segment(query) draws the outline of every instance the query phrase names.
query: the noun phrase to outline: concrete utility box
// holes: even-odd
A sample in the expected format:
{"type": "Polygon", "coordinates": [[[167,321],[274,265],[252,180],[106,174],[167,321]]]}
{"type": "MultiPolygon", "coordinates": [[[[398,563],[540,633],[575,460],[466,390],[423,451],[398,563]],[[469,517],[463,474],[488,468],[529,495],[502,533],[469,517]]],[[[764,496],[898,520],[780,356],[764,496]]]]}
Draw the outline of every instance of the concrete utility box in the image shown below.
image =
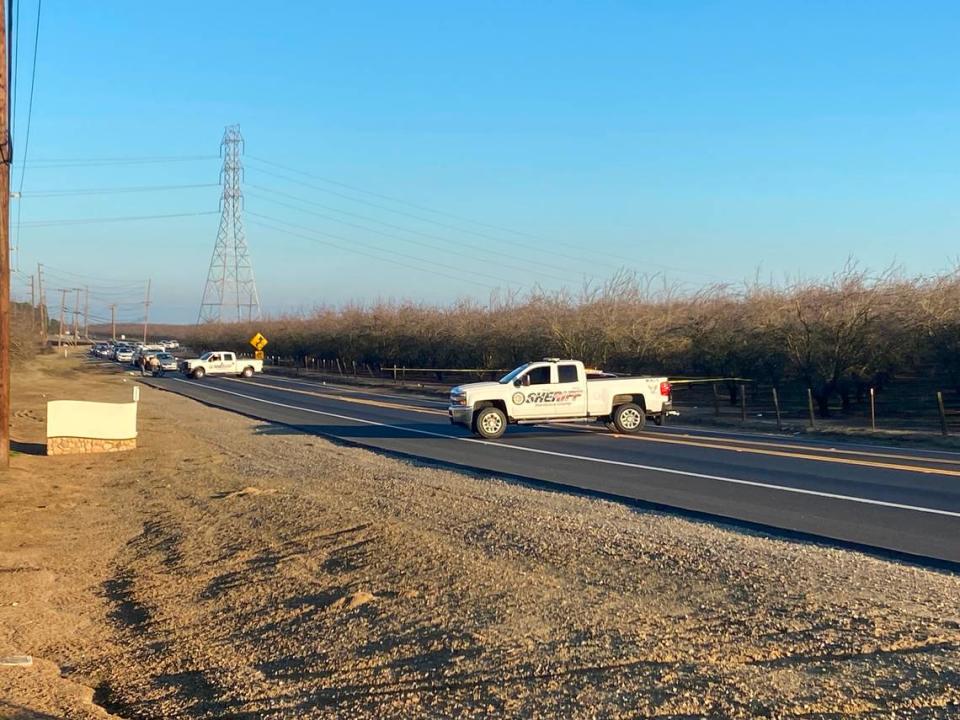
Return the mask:
{"type": "Polygon", "coordinates": [[[47,455],[106,452],[115,452],[135,449],[137,434],[137,402],[121,403],[109,403],[64,400],[47,402],[47,455]]]}

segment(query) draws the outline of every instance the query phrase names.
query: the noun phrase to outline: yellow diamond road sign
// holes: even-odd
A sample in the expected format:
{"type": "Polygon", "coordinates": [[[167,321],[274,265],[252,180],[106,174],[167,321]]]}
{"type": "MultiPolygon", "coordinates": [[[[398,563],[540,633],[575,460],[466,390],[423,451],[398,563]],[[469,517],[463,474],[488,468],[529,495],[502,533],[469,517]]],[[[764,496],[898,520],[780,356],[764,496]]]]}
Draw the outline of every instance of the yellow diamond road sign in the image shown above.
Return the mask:
{"type": "Polygon", "coordinates": [[[251,338],[249,342],[257,351],[262,351],[263,349],[268,343],[267,339],[259,332],[251,338]]]}

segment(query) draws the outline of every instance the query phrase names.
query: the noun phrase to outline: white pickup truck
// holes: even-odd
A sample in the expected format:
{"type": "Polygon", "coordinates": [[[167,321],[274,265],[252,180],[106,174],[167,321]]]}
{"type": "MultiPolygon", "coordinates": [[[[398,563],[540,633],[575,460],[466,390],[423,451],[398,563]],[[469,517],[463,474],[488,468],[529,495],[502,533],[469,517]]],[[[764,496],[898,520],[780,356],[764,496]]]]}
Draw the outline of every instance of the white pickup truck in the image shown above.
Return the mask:
{"type": "Polygon", "coordinates": [[[496,382],[480,382],[454,387],[450,394],[449,416],[451,423],[464,425],[483,438],[496,439],[502,436],[508,424],[533,424],[555,422],[576,422],[592,420],[605,423],[610,430],[622,433],[635,433],[642,429],[648,416],[660,425],[671,404],[671,387],[666,377],[620,377],[599,373],[589,375],[580,361],[549,358],[542,361],[527,363],[515,369],[496,382]]]}
{"type": "Polygon", "coordinates": [[[263,361],[249,358],[237,358],[233,352],[217,351],[204,353],[197,359],[181,360],[179,367],[181,372],[185,375],[198,379],[202,378],[206,375],[222,374],[227,375],[235,375],[245,377],[252,377],[254,373],[262,373],[263,361]]]}

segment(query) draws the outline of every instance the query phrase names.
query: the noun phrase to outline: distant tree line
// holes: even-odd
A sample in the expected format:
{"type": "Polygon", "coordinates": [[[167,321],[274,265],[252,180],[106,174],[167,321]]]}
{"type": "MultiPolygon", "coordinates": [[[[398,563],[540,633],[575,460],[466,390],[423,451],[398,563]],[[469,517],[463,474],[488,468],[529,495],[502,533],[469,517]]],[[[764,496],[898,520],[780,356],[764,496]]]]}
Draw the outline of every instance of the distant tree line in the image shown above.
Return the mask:
{"type": "MultiPolygon", "coordinates": [[[[790,384],[810,387],[821,415],[829,414],[831,401],[847,411],[869,387],[882,388],[903,375],[934,374],[948,387],[960,392],[960,270],[933,277],[906,278],[893,270],[875,275],[850,264],[826,279],[800,281],[785,286],[756,282],[742,286],[716,285],[693,293],[680,291],[659,278],[621,272],[602,285],[577,292],[536,292],[522,296],[494,296],[486,306],[466,301],[443,307],[405,302],[323,308],[296,317],[282,317],[253,324],[209,324],[180,332],[192,347],[250,350],[246,340],[257,330],[269,337],[268,354],[302,361],[307,357],[380,367],[510,368],[525,360],[549,356],[572,357],[608,371],[747,378],[777,387],[790,384]]],[[[738,384],[730,381],[731,400],[738,384]]]]}

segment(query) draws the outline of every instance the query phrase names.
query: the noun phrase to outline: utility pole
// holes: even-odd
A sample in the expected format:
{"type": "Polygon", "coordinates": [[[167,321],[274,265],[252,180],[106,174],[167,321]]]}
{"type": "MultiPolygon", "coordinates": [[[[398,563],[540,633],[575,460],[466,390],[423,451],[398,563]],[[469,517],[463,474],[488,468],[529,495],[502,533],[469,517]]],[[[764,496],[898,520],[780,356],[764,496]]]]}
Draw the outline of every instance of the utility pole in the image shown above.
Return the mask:
{"type": "Polygon", "coordinates": [[[68,289],[61,289],[62,296],[61,301],[58,334],[58,350],[62,348],[63,338],[63,330],[65,318],[66,296],[68,289]]]}
{"type": "Polygon", "coordinates": [[[83,333],[84,337],[89,341],[89,291],[88,287],[84,287],[84,307],[83,316],[84,314],[83,333]]]}
{"type": "Polygon", "coordinates": [[[31,330],[36,331],[36,321],[37,319],[36,310],[35,279],[33,275],[30,276],[30,294],[31,316],[31,330]]]}
{"type": "Polygon", "coordinates": [[[10,443],[9,423],[10,417],[10,258],[9,229],[10,168],[12,161],[12,146],[9,129],[10,118],[9,97],[9,83],[7,21],[6,10],[13,5],[2,1],[0,5],[0,469],[9,469],[10,443]]]}
{"type": "Polygon", "coordinates": [[[47,313],[45,296],[43,288],[43,283],[42,266],[39,262],[37,265],[38,291],[39,307],[40,333],[40,338],[45,348],[47,340],[47,313]]]}
{"type": "Polygon", "coordinates": [[[144,317],[143,340],[145,345],[147,341],[148,327],[150,299],[151,281],[152,280],[148,279],[144,304],[144,317]]]}
{"type": "Polygon", "coordinates": [[[197,324],[208,322],[238,322],[260,318],[261,308],[243,224],[243,195],[242,190],[244,141],[238,124],[226,127],[221,143],[222,168],[221,173],[222,194],[220,203],[221,209],[220,224],[204,290],[197,324]]]}
{"type": "Polygon", "coordinates": [[[74,288],[76,295],[73,311],[73,343],[75,347],[77,345],[79,329],[80,301],[80,288],[74,288]]]}
{"type": "Polygon", "coordinates": [[[111,304],[111,336],[112,340],[116,341],[116,304],[111,304]]]}

